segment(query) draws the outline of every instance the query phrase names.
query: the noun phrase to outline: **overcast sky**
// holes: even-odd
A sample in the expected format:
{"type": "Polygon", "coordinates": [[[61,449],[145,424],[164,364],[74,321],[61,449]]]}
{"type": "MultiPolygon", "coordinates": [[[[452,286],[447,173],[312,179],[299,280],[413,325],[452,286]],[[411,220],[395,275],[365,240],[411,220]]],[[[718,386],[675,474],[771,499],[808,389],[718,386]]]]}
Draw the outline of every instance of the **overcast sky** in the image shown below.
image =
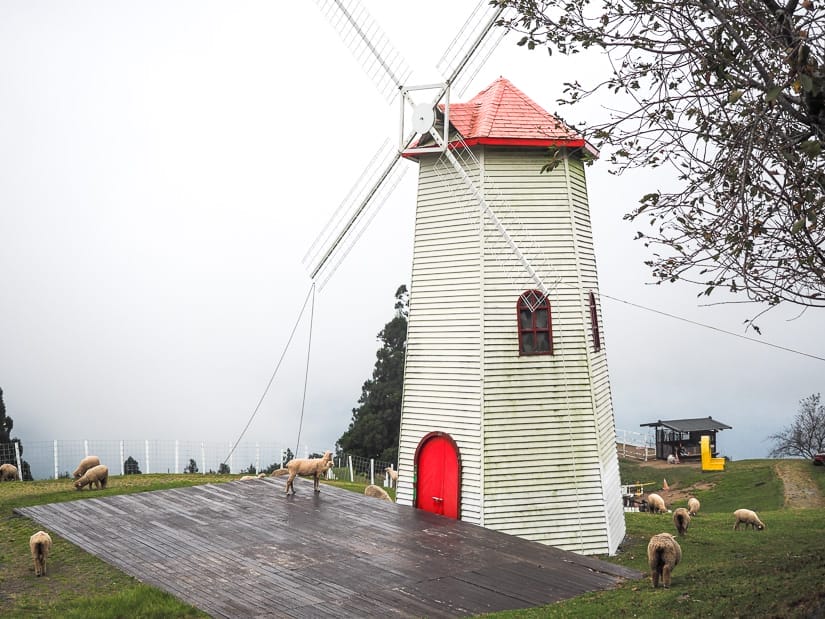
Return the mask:
{"type": "MultiPolygon", "coordinates": [[[[396,136],[396,109],[388,106],[313,3],[260,1],[3,1],[0,8],[0,384],[16,436],[26,442],[57,439],[141,439],[228,440],[238,436],[251,415],[285,347],[311,283],[302,257],[384,139],[396,136]]],[[[719,435],[719,450],[736,459],[766,456],[771,445],[763,439],[791,421],[800,399],[824,389],[825,362],[729,336],[601,297],[617,429],[642,432],[641,422],[709,415],[735,428],[719,435]]],[[[372,374],[379,331],[392,315],[396,287],[409,284],[416,169],[411,168],[357,245],[315,299],[312,342],[301,444],[316,452],[331,447],[347,427],[364,381],[372,374]]],[[[644,193],[668,186],[667,174],[658,170],[615,178],[603,162],[587,169],[601,293],[738,333],[759,308],[746,304],[703,306],[688,284],[651,286],[643,245],[632,240],[636,228],[621,219],[644,193]]],[[[560,109],[555,102],[566,80],[587,78],[599,71],[598,59],[568,58],[519,48],[506,37],[461,100],[467,100],[501,74],[545,108],[574,123],[606,113],[597,106],[560,109]]],[[[363,2],[413,68],[420,84],[438,80],[434,65],[476,2],[363,2]]],[[[301,410],[309,331],[307,314],[245,439],[295,444],[301,410]]],[[[825,357],[823,311],[775,310],[761,320],[762,340],[825,357]]]]}

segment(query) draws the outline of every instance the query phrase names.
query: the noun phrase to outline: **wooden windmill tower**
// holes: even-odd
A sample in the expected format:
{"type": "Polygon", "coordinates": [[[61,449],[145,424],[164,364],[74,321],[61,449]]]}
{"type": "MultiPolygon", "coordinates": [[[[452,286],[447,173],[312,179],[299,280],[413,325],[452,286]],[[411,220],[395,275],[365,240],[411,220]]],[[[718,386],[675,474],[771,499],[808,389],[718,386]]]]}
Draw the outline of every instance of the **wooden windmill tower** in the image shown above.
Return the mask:
{"type": "MultiPolygon", "coordinates": [[[[402,122],[401,145],[367,188],[338,233],[319,252],[313,278],[317,277],[403,157],[418,161],[419,175],[399,456],[398,502],[581,553],[614,553],[625,533],[609,379],[602,341],[597,277],[590,224],[583,160],[596,154],[586,141],[527,97],[506,79],[499,79],[467,103],[449,103],[450,87],[489,34],[500,10],[487,21],[442,84],[413,89],[397,84],[404,100],[420,89],[435,89],[434,101],[410,105],[412,130],[407,135],[402,122]],[[559,151],[559,165],[548,174],[539,174],[551,147],[559,151]]],[[[376,32],[359,24],[351,4],[334,1],[326,9],[357,32],[376,32]]],[[[369,50],[387,49],[369,39],[369,50]]]]}

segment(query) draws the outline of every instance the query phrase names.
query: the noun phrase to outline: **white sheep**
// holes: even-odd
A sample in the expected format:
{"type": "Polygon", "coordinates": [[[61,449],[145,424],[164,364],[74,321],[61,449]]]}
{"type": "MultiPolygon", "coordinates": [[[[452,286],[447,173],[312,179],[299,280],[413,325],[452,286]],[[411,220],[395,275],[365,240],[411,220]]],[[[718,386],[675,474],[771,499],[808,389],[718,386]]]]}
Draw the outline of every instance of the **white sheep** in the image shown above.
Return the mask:
{"type": "Polygon", "coordinates": [[[385,472],[389,477],[391,481],[391,486],[397,486],[398,478],[398,472],[391,467],[386,467],[385,472]]]}
{"type": "Polygon", "coordinates": [[[754,511],[747,509],[739,509],[734,512],[735,520],[734,530],[739,530],[739,524],[744,523],[746,528],[750,525],[751,528],[759,530],[763,530],[765,526],[754,511]]]}
{"type": "Polygon", "coordinates": [[[265,473],[260,473],[256,475],[245,475],[240,478],[240,481],[245,481],[249,480],[262,479],[266,476],[265,473]]]}
{"type": "Polygon", "coordinates": [[[679,535],[684,536],[686,533],[691,520],[690,514],[686,508],[680,507],[675,510],[673,514],[673,521],[679,535]]]}
{"type": "Polygon", "coordinates": [[[673,535],[666,533],[660,533],[651,537],[647,550],[649,564],[654,589],[659,586],[660,577],[664,588],[670,588],[672,570],[681,560],[682,555],[681,548],[673,535]]]}
{"type": "Polygon", "coordinates": [[[41,530],[37,532],[30,537],[29,544],[32,557],[34,562],[35,572],[35,576],[46,576],[46,560],[49,554],[51,548],[52,542],[51,538],[48,533],[41,530]]]}
{"type": "Polygon", "coordinates": [[[81,460],[77,468],[73,473],[73,477],[75,480],[81,477],[90,469],[101,464],[100,460],[98,456],[91,455],[86,457],[81,460]]]}
{"type": "Polygon", "coordinates": [[[695,516],[698,512],[700,508],[700,502],[694,497],[690,497],[688,500],[688,509],[690,516],[695,516]]]}
{"type": "Polygon", "coordinates": [[[659,495],[655,493],[650,493],[647,498],[648,510],[653,513],[669,513],[663,498],[659,495]]]}
{"type": "Polygon", "coordinates": [[[287,463],[285,468],[277,469],[270,474],[273,476],[278,476],[289,474],[285,491],[288,495],[291,489],[293,494],[295,494],[293,482],[295,477],[299,475],[304,476],[313,476],[314,480],[314,492],[320,492],[320,487],[319,480],[321,475],[324,474],[334,466],[331,451],[326,451],[322,458],[304,459],[292,459],[287,463]]]}
{"type": "Polygon", "coordinates": [[[0,465],[0,481],[13,481],[18,479],[18,471],[17,467],[11,464],[8,463],[0,465]]]}
{"type": "Polygon", "coordinates": [[[393,502],[389,494],[382,488],[378,486],[370,484],[366,487],[364,493],[367,496],[384,500],[389,502],[393,502]]]}
{"type": "Polygon", "coordinates": [[[96,483],[99,489],[102,489],[106,487],[108,479],[108,467],[104,465],[98,465],[85,472],[83,476],[74,483],[76,489],[81,490],[85,485],[90,485],[90,489],[94,489],[96,483]]]}

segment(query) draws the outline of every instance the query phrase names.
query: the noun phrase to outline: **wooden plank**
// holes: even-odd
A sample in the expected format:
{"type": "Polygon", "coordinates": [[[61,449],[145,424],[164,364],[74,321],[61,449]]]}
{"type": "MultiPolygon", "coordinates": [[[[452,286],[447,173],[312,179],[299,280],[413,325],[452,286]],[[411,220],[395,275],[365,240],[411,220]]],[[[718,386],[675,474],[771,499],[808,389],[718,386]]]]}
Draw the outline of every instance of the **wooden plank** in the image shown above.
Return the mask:
{"type": "Polygon", "coordinates": [[[403,506],[380,501],[326,485],[315,495],[309,480],[296,480],[296,496],[284,496],[282,479],[266,479],[100,498],[24,508],[15,511],[129,574],[218,617],[313,617],[331,614],[337,617],[452,617],[545,604],[588,591],[614,587],[621,579],[642,577],[625,568],[403,506]]]}

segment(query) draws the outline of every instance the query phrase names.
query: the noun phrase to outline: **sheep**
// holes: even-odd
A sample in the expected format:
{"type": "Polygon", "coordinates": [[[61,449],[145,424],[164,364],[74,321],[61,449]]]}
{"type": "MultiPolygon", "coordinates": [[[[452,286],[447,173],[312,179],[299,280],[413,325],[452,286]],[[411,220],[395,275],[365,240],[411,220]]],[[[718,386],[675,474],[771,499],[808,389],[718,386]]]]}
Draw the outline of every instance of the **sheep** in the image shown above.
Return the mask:
{"type": "Polygon", "coordinates": [[[389,477],[391,481],[391,486],[397,486],[398,478],[398,472],[391,467],[385,468],[385,472],[389,477]]]}
{"type": "Polygon", "coordinates": [[[747,509],[739,509],[734,512],[735,521],[734,530],[739,530],[740,523],[744,523],[746,528],[750,525],[752,529],[762,530],[766,528],[765,524],[760,520],[758,516],[754,511],[747,509]]]}
{"type": "Polygon", "coordinates": [[[393,502],[389,494],[382,488],[378,486],[370,484],[366,487],[364,492],[365,496],[376,498],[389,502],[393,502]]]}
{"type": "Polygon", "coordinates": [[[0,465],[0,481],[13,481],[18,479],[18,470],[16,466],[7,463],[0,465]]]}
{"type": "Polygon", "coordinates": [[[81,490],[85,485],[90,485],[90,489],[94,489],[96,483],[99,488],[103,489],[106,487],[108,479],[108,467],[104,465],[98,465],[86,471],[83,476],[74,483],[75,488],[81,490]]]}
{"type": "Polygon", "coordinates": [[[674,536],[668,533],[662,533],[652,536],[648,545],[647,552],[653,587],[658,588],[660,576],[664,588],[669,588],[671,583],[671,575],[674,568],[681,560],[682,555],[681,548],[674,536]]]}
{"type": "Polygon", "coordinates": [[[691,518],[687,508],[680,507],[675,510],[673,514],[673,521],[679,535],[684,537],[690,524],[691,518]]]}
{"type": "Polygon", "coordinates": [[[73,478],[76,480],[83,476],[87,471],[93,467],[101,464],[99,457],[92,455],[93,456],[88,456],[82,459],[73,474],[73,478]]]}
{"type": "Polygon", "coordinates": [[[659,495],[655,493],[650,493],[647,498],[648,510],[653,513],[669,513],[663,498],[659,495]]]}
{"type": "Polygon", "coordinates": [[[688,510],[691,517],[696,515],[700,508],[700,502],[694,497],[690,497],[688,500],[688,510]]]}
{"type": "Polygon", "coordinates": [[[265,473],[261,473],[257,475],[245,475],[240,478],[240,481],[245,481],[250,480],[261,479],[265,477],[265,473]]]}
{"type": "Polygon", "coordinates": [[[29,544],[32,557],[34,562],[35,574],[37,577],[46,575],[46,560],[49,554],[51,548],[52,542],[51,538],[48,533],[41,530],[37,532],[30,537],[29,544]]]}
{"type": "Polygon", "coordinates": [[[320,492],[320,476],[333,467],[332,455],[332,451],[326,451],[322,458],[304,459],[293,459],[288,462],[285,468],[277,469],[270,474],[273,476],[281,476],[289,473],[285,491],[288,495],[291,489],[294,495],[295,493],[293,482],[295,477],[299,475],[306,476],[313,476],[314,480],[314,492],[320,492]]]}

